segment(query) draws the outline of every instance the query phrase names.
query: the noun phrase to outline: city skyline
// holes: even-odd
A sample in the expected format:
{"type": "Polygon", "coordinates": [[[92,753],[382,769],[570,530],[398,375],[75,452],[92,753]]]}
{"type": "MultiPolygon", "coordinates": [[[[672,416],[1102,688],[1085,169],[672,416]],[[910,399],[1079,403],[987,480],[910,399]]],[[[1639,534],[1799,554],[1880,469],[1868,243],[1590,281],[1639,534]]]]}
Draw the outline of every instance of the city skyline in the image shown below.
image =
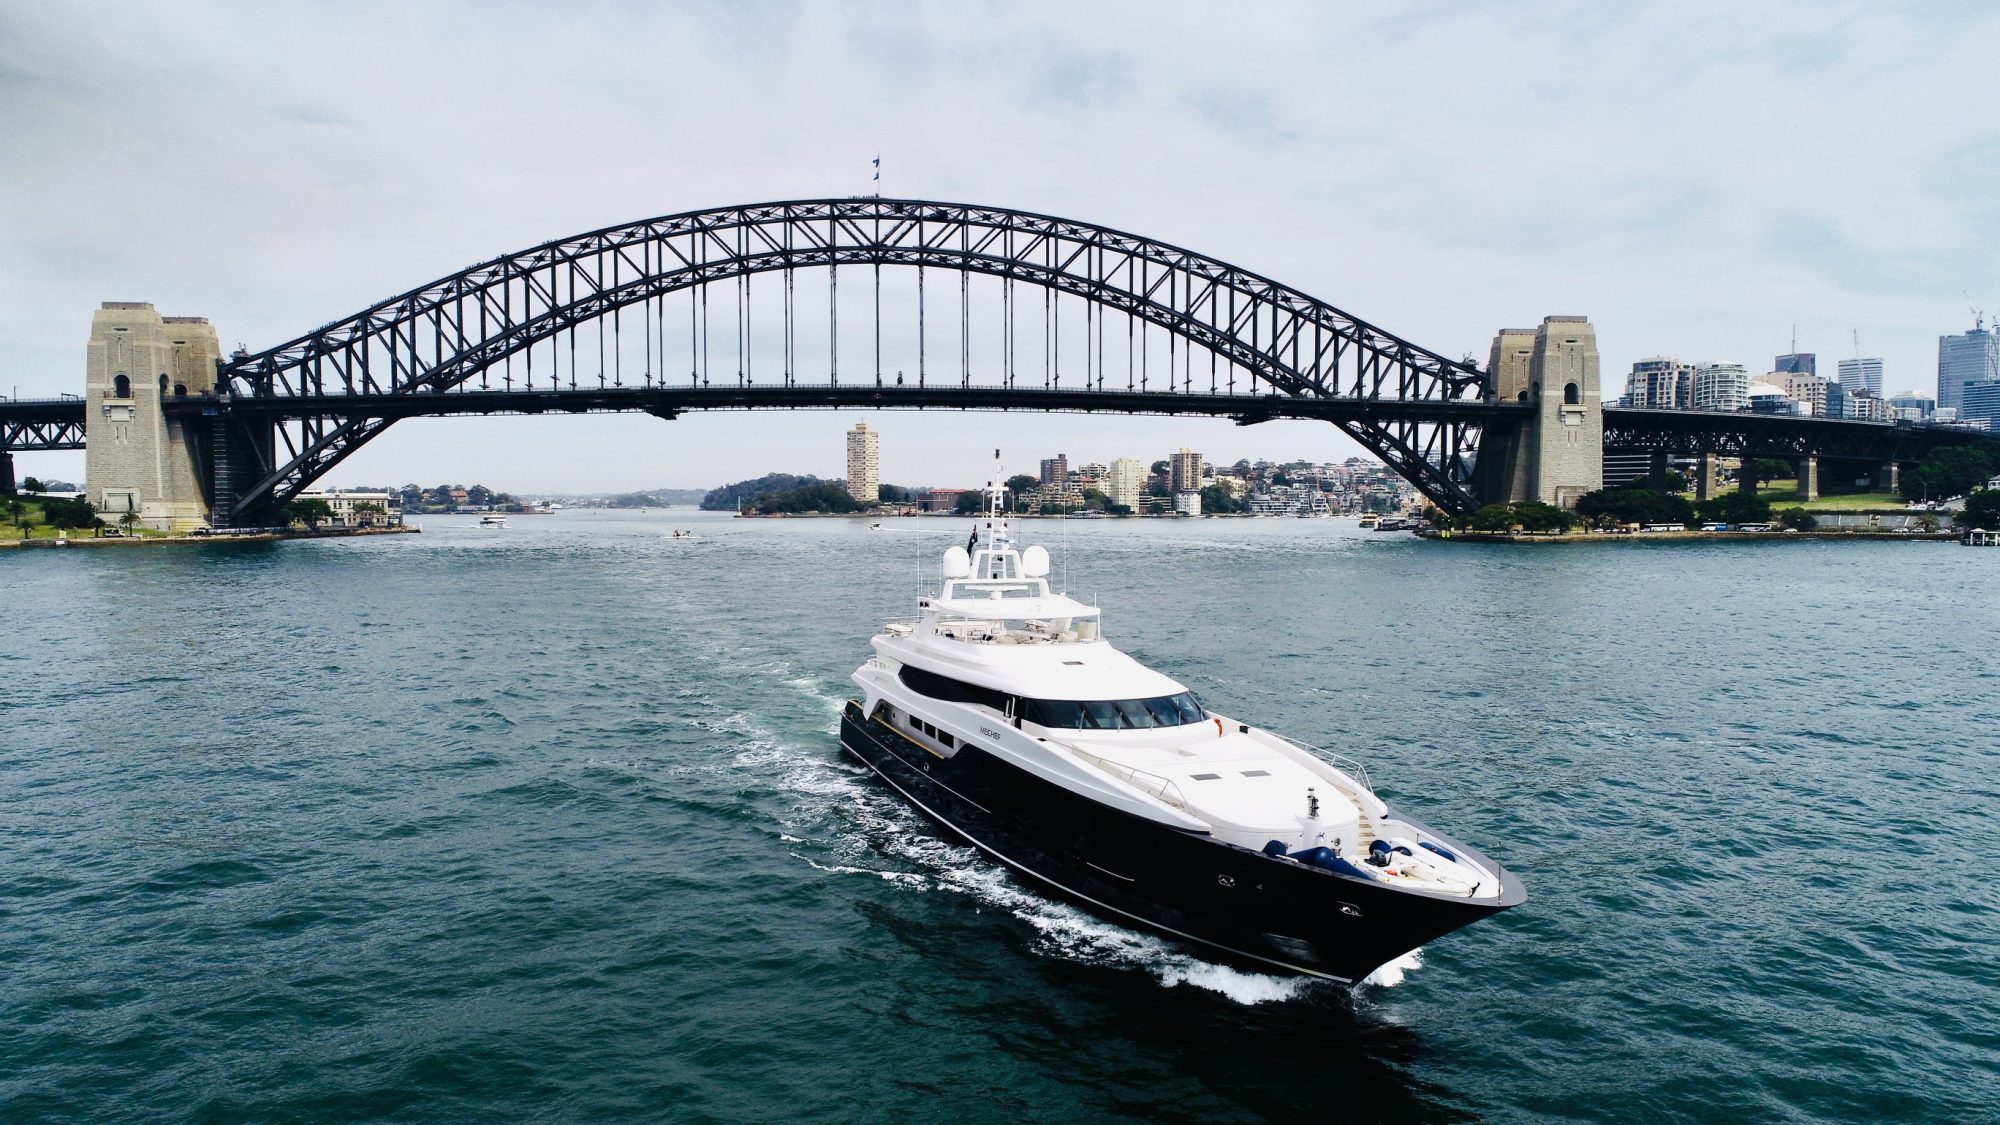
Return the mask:
{"type": "MultiPolygon", "coordinates": [[[[1932,390],[1938,337],[1965,331],[1974,307],[2000,306],[2000,269],[1982,247],[2000,177],[2000,131],[1962,107],[1994,102],[2000,82],[1980,61],[2000,16],[1885,12],[1863,5],[1726,8],[1692,21],[1683,6],[1361,13],[1278,6],[1258,20],[1215,21],[1202,9],[1016,7],[997,17],[1007,48],[985,49],[983,17],[935,6],[906,19],[829,8],[550,13],[439,6],[405,14],[399,40],[383,44],[347,13],[193,9],[167,4],[126,9],[109,40],[96,11],[30,7],[0,14],[15,51],[0,82],[12,158],[1,213],[0,392],[51,396],[80,389],[90,314],[101,300],[151,300],[165,314],[209,317],[225,344],[262,348],[495,253],[615,222],[716,204],[872,192],[997,203],[1106,223],[1239,262],[1449,355],[1482,355],[1494,331],[1564,312],[1591,316],[1609,371],[1660,354],[1746,362],[1787,351],[1840,355],[1855,329],[1886,366],[1889,393],[1932,390]],[[560,112],[513,80],[530,60],[546,76],[621,74],[616,94],[588,82],[560,112]],[[1693,169],[1822,168],[1819,176],[1651,175],[1663,162],[1693,169]],[[219,49],[242,62],[195,80],[169,61],[219,49]],[[1509,137],[1570,155],[1526,166],[1493,158],[1509,137]],[[561,161],[495,158],[544,133],[565,140],[561,161]],[[676,68],[637,67],[640,43],[682,44],[676,68]],[[1669,94],[1623,80],[1662,65],[1689,78],[1669,94]],[[186,129],[133,129],[126,107],[136,102],[186,129]],[[427,104],[462,124],[442,132],[410,105],[427,104]],[[1345,61],[1337,74],[1309,63],[1333,50],[1345,61]],[[1451,175],[1409,177],[1411,165],[1451,169],[1451,175]]],[[[819,427],[888,416],[834,412],[786,416],[507,418],[403,422],[356,454],[332,482],[465,472],[511,485],[614,489],[747,475],[811,444],[819,427]]],[[[1229,459],[1277,447],[1339,461],[1359,450],[1326,425],[1277,422],[1246,435],[1226,421],[938,415],[901,442],[916,478],[952,475],[961,449],[981,445],[1195,447],[1229,459]]],[[[80,477],[80,455],[24,456],[23,472],[80,477]]]]}

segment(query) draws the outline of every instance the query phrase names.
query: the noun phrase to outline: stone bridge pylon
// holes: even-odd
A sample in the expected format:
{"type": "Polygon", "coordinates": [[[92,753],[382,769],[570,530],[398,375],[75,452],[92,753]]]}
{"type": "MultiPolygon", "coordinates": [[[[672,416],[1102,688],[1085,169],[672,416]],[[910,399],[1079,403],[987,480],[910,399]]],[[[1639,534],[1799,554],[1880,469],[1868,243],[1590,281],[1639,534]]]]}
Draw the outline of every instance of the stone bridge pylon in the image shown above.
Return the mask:
{"type": "Polygon", "coordinates": [[[1603,486],[1604,416],[1600,385],[1600,361],[1592,324],[1584,316],[1550,316],[1536,329],[1503,329],[1494,337],[1488,366],[1497,401],[1522,403],[1533,409],[1511,425],[1489,425],[1483,434],[1480,454],[1481,498],[1486,503],[1541,502],[1564,508],[1574,507],[1579,496],[1603,486]]]}

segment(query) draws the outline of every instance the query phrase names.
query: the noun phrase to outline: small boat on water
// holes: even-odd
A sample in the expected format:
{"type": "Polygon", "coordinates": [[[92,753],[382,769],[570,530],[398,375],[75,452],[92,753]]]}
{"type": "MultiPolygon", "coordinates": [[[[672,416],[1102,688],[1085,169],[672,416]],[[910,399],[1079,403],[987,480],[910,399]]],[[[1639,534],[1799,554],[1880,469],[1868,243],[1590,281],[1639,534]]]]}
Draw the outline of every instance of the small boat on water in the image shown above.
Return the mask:
{"type": "Polygon", "coordinates": [[[1524,888],[1501,865],[1391,806],[1377,795],[1362,765],[1206,708],[1186,686],[1120,652],[1103,638],[1100,610],[1049,588],[1050,557],[1042,546],[1014,549],[997,468],[971,542],[944,552],[940,592],[920,599],[918,619],[892,622],[871,641],[875,654],[852,675],[861,695],[843,708],[841,745],[920,810],[994,859],[1116,920],[1137,923],[1257,966],[1352,983],[1428,941],[1525,901],[1524,888]]]}
{"type": "Polygon", "coordinates": [[[1380,523],[1380,516],[1373,514],[1368,514],[1360,517],[1359,525],[1359,529],[1364,530],[1375,530],[1379,529],[1380,523]]]}
{"type": "Polygon", "coordinates": [[[478,522],[479,527],[502,528],[507,527],[507,516],[499,514],[486,514],[478,522]]]}

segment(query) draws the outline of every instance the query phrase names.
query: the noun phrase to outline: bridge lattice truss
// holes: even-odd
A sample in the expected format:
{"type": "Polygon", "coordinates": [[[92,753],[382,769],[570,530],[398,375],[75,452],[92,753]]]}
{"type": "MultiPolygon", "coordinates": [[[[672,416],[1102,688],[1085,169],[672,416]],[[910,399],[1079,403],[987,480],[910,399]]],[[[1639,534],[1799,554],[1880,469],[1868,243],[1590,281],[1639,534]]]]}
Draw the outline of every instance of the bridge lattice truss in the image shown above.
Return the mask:
{"type": "Polygon", "coordinates": [[[73,399],[24,400],[0,405],[0,452],[15,450],[80,450],[85,448],[86,433],[81,401],[73,399]]]}
{"type": "Polygon", "coordinates": [[[784,274],[783,359],[777,377],[740,370],[723,379],[740,389],[720,407],[845,404],[857,385],[870,389],[865,404],[1005,408],[1014,394],[1023,408],[1228,413],[1244,419],[1325,416],[1437,502],[1461,511],[1473,507],[1472,470],[1484,415],[1475,406],[1488,385],[1480,369],[1410,343],[1269,278],[1175,246],[1085,223],[1011,210],[924,201],[860,198],[733,207],[651,219],[545,244],[452,274],[262,353],[236,356],[222,368],[221,387],[238,408],[260,408],[279,419],[277,440],[259,481],[236,494],[237,512],[289,498],[401,416],[455,411],[415,397],[491,393],[489,373],[506,369],[508,386],[564,391],[561,360],[567,340],[568,390],[579,389],[577,354],[604,356],[603,330],[659,333],[659,361],[610,376],[660,393],[685,387],[677,408],[660,408],[637,394],[625,406],[670,415],[715,393],[710,370],[665,373],[666,294],[702,291],[701,349],[706,350],[708,287],[771,272],[784,274]],[[873,267],[879,364],[881,268],[914,270],[919,371],[884,387],[879,369],[842,383],[836,347],[810,382],[794,346],[793,273],[826,270],[837,290],[841,267],[873,267]],[[1107,374],[1101,352],[1106,313],[1125,314],[1121,327],[1152,325],[1208,355],[1202,372],[1184,352],[1178,369],[1134,383],[1127,370],[1107,374]],[[999,278],[1004,291],[1004,369],[974,372],[967,353],[968,277],[999,278]],[[1053,367],[1017,362],[1016,321],[1032,318],[1032,301],[1015,297],[1017,284],[1057,296],[1053,367]],[[1062,371],[1064,329],[1098,333],[1098,363],[1062,371]],[[932,368],[923,352],[926,315],[963,331],[938,333],[956,354],[932,368]],[[1086,322],[1063,324],[1061,295],[1084,298],[1086,322]],[[926,284],[929,271],[945,271],[945,285],[926,284]]]}

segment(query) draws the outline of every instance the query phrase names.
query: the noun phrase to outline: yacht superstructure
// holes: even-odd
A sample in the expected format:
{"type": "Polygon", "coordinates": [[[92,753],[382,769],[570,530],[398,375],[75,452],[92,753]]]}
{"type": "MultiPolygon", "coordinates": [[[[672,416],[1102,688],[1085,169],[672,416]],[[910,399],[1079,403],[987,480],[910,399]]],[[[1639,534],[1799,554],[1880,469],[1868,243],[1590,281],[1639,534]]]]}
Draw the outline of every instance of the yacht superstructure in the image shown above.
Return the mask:
{"type": "Polygon", "coordinates": [[[1269,966],[1348,982],[1439,935],[1525,900],[1521,885],[1498,864],[1393,809],[1376,795],[1362,765],[1204,708],[1187,687],[1131,658],[1104,639],[1100,610],[1051,589],[1049,553],[1038,545],[1015,550],[997,470],[969,544],[945,551],[940,591],[919,601],[919,618],[891,623],[872,642],[875,654],[852,677],[863,693],[842,718],[843,745],[925,812],[993,857],[1101,910],[1269,966]]]}

